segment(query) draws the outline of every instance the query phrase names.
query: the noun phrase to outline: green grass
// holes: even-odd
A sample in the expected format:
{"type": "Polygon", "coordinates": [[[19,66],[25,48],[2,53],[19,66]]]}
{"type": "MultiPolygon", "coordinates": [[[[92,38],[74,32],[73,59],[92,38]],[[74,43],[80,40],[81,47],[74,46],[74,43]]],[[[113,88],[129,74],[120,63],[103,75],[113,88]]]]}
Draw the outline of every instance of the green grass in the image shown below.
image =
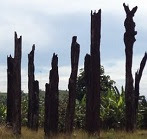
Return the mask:
{"type": "MultiPolygon", "coordinates": [[[[44,134],[43,129],[39,129],[39,131],[38,132],[34,132],[30,130],[25,127],[22,128],[22,135],[19,137],[15,137],[10,130],[11,129],[8,129],[3,126],[1,127],[0,128],[0,139],[17,139],[15,138],[24,139],[44,139],[44,134]]],[[[107,131],[101,131],[101,135],[100,139],[147,139],[147,130],[140,130],[136,131],[137,132],[130,134],[132,133],[127,133],[123,131],[111,131],[105,132],[107,131]]],[[[71,136],[70,136],[66,134],[61,133],[55,136],[52,136],[51,139],[98,139],[98,137],[96,136],[89,136],[86,132],[79,130],[78,131],[74,131],[71,136]]]]}

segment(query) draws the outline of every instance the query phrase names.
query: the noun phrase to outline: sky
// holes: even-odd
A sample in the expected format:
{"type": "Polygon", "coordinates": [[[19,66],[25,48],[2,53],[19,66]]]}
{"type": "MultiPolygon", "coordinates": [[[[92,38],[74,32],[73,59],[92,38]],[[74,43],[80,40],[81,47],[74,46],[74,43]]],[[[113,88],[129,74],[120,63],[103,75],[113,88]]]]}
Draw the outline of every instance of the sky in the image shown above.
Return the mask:
{"type": "MultiPolygon", "coordinates": [[[[31,50],[34,43],[36,45],[35,54],[35,77],[39,82],[40,89],[45,90],[45,83],[49,82],[49,71],[51,68],[51,59],[54,52],[58,54],[59,62],[59,89],[68,89],[68,80],[71,72],[70,57],[70,51],[72,36],[77,36],[77,41],[80,45],[80,50],[79,69],[83,67],[85,54],[90,52],[90,14],[91,10],[102,10],[101,46],[101,63],[104,67],[105,73],[111,77],[116,82],[116,86],[120,89],[122,85],[125,86],[125,48],[123,40],[123,36],[125,31],[124,26],[124,21],[126,16],[123,7],[123,3],[129,4],[130,9],[138,5],[138,9],[135,15],[134,20],[136,24],[136,29],[137,33],[136,37],[136,41],[134,45],[133,65],[132,69],[133,77],[139,66],[142,58],[147,50],[147,14],[146,1],[143,2],[138,0],[113,0],[109,1],[103,0],[12,0],[0,1],[0,2],[0,73],[0,92],[6,92],[7,88],[7,55],[13,55],[14,47],[14,31],[17,31],[18,36],[22,35],[22,90],[27,93],[27,74],[28,54],[31,50]]],[[[140,94],[147,96],[147,65],[144,70],[140,85],[140,94]]]]}

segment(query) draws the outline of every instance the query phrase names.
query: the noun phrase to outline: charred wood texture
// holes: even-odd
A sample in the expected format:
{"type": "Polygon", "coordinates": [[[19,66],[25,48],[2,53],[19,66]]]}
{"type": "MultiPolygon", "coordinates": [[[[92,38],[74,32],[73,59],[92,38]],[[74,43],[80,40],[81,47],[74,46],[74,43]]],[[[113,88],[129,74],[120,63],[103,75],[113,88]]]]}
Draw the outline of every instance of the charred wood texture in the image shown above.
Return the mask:
{"type": "Polygon", "coordinates": [[[125,51],[126,57],[126,72],[125,91],[125,95],[126,113],[126,131],[131,132],[134,130],[134,100],[133,85],[132,68],[133,49],[134,42],[136,41],[135,36],[137,33],[137,31],[135,31],[135,22],[133,20],[134,15],[137,10],[137,6],[135,7],[131,10],[130,11],[129,6],[127,6],[124,4],[123,4],[125,12],[126,12],[126,18],[124,24],[126,32],[124,34],[125,51]]]}
{"type": "Polygon", "coordinates": [[[13,133],[16,134],[21,134],[21,63],[22,47],[22,39],[21,35],[20,38],[17,38],[17,35],[15,31],[15,45],[14,58],[14,62],[13,64],[14,68],[13,85],[14,92],[13,93],[13,99],[14,97],[13,103],[14,101],[13,107],[14,105],[13,110],[12,116],[13,122],[13,133]]]}
{"type": "Polygon", "coordinates": [[[135,102],[134,100],[135,104],[135,108],[134,113],[135,118],[133,119],[135,120],[134,123],[136,129],[137,116],[138,108],[139,94],[140,82],[144,68],[147,60],[147,53],[145,53],[144,57],[142,59],[142,61],[141,61],[139,70],[135,73],[135,95],[134,93],[135,97],[135,102]]]}
{"type": "Polygon", "coordinates": [[[39,101],[39,85],[38,81],[35,81],[34,73],[35,69],[34,62],[34,57],[35,45],[32,46],[32,50],[28,55],[28,128],[32,129],[33,130],[38,130],[38,117],[39,101]]]}
{"type": "Polygon", "coordinates": [[[46,84],[45,102],[45,116],[44,131],[46,136],[48,136],[52,134],[54,134],[58,132],[58,113],[59,97],[59,93],[58,86],[59,82],[58,67],[58,59],[57,55],[53,54],[51,66],[52,66],[52,69],[50,71],[49,84],[46,84]]]}
{"type": "Polygon", "coordinates": [[[91,74],[91,64],[90,59],[91,61],[91,56],[88,54],[87,53],[85,57],[84,68],[84,76],[86,84],[86,91],[87,89],[86,94],[86,130],[89,131],[89,128],[92,126],[91,123],[92,125],[91,120],[91,115],[93,110],[92,109],[92,103],[93,99],[91,91],[91,76],[90,78],[91,74]]]}
{"type": "Polygon", "coordinates": [[[91,49],[91,53],[90,55],[86,55],[85,60],[85,77],[87,90],[86,99],[86,130],[90,133],[97,133],[99,136],[100,132],[100,48],[101,30],[101,10],[99,10],[98,13],[94,12],[95,13],[91,12],[91,49]]]}
{"type": "Polygon", "coordinates": [[[33,112],[32,117],[32,122],[31,129],[37,131],[38,130],[38,126],[39,112],[39,83],[36,79],[33,83],[33,93],[34,91],[33,95],[33,99],[34,99],[33,101],[32,114],[33,112]]]}
{"type": "Polygon", "coordinates": [[[13,109],[14,101],[13,93],[14,91],[13,84],[14,70],[14,65],[13,67],[14,63],[14,58],[11,57],[11,54],[8,58],[7,56],[7,114],[6,121],[7,125],[12,127],[13,119],[12,120],[13,116],[12,114],[13,112],[13,111],[14,107],[13,109]]]}
{"type": "Polygon", "coordinates": [[[65,129],[65,131],[69,133],[72,132],[73,128],[74,117],[75,113],[75,108],[76,92],[76,84],[77,80],[78,64],[79,60],[80,46],[77,42],[77,37],[75,36],[74,35],[72,39],[71,50],[71,75],[70,75],[68,87],[69,91],[69,96],[67,108],[66,113],[65,129]]]}
{"type": "Polygon", "coordinates": [[[34,64],[34,55],[35,47],[33,44],[32,50],[28,55],[28,128],[32,128],[33,122],[33,105],[34,97],[33,99],[34,91],[34,84],[33,86],[35,78],[34,75],[34,69],[35,71],[34,64]]]}

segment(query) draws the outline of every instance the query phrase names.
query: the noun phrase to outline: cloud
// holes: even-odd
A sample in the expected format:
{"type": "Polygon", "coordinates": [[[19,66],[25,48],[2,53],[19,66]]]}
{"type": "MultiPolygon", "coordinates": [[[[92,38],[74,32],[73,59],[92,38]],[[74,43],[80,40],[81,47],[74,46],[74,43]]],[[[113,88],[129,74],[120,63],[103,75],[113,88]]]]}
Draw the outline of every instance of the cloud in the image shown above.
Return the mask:
{"type": "MultiPolygon", "coordinates": [[[[110,75],[111,79],[115,81],[116,81],[116,85],[120,88],[122,85],[125,86],[125,59],[113,59],[106,61],[101,64],[104,66],[105,72],[107,75],[110,75]]],[[[147,96],[147,91],[146,93],[147,87],[147,64],[144,69],[140,84],[140,94],[143,95],[147,96]]],[[[135,77],[135,72],[139,69],[141,60],[142,60],[143,55],[137,55],[139,56],[134,56],[133,60],[132,73],[134,79],[135,77]]]]}
{"type": "MultiPolygon", "coordinates": [[[[6,55],[13,54],[14,44],[14,31],[18,31],[18,35],[22,35],[23,41],[22,73],[22,89],[27,91],[27,55],[31,50],[32,45],[36,44],[35,58],[36,74],[36,79],[40,80],[40,86],[43,90],[46,82],[48,82],[48,74],[50,67],[50,63],[53,51],[57,53],[59,58],[60,88],[67,89],[68,80],[70,75],[70,51],[71,39],[73,35],[78,35],[78,41],[81,45],[80,56],[80,65],[83,65],[84,61],[84,57],[86,53],[89,53],[90,45],[90,11],[95,10],[102,9],[102,28],[101,51],[101,59],[104,64],[106,72],[112,76],[112,79],[116,80],[120,86],[124,83],[124,61],[118,59],[124,59],[124,45],[123,41],[124,27],[123,23],[126,16],[122,5],[125,1],[131,8],[137,5],[138,9],[135,15],[134,19],[136,23],[136,29],[138,33],[136,37],[137,39],[134,46],[134,53],[135,57],[139,57],[134,59],[134,69],[133,73],[137,70],[140,61],[136,63],[136,61],[142,58],[143,54],[146,50],[147,22],[147,10],[146,6],[147,2],[136,1],[128,0],[127,1],[117,0],[106,1],[102,0],[73,0],[20,0],[6,0],[0,2],[0,7],[1,11],[0,14],[1,18],[0,27],[0,84],[0,90],[6,90],[6,55]]],[[[145,78],[147,74],[145,71],[143,77],[141,81],[141,86],[147,86],[147,83],[145,78]]]]}

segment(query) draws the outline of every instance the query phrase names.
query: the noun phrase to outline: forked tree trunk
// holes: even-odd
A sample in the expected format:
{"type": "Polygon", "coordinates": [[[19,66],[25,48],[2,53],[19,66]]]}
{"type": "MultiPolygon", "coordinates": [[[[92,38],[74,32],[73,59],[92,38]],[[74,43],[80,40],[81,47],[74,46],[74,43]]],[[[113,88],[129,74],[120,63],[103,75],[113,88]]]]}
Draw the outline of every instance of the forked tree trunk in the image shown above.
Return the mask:
{"type": "Polygon", "coordinates": [[[13,94],[14,102],[14,107],[12,115],[13,113],[13,133],[16,134],[21,134],[21,62],[22,46],[22,39],[21,35],[20,38],[17,38],[17,35],[15,31],[15,45],[14,60],[14,71],[13,82],[14,96],[13,94]]]}
{"type": "Polygon", "coordinates": [[[144,68],[147,60],[147,53],[145,53],[144,57],[142,59],[142,61],[141,61],[139,70],[135,73],[135,95],[134,93],[135,97],[135,108],[134,117],[135,115],[134,122],[134,126],[136,129],[137,124],[136,126],[137,120],[138,107],[139,95],[139,87],[140,89],[139,85],[140,87],[140,82],[144,68]]]}
{"type": "Polygon", "coordinates": [[[13,115],[12,115],[14,107],[13,109],[14,102],[13,93],[14,92],[13,88],[13,84],[14,70],[14,58],[11,57],[11,54],[8,58],[7,56],[7,110],[6,123],[8,127],[12,127],[13,119],[13,115]]]}
{"type": "Polygon", "coordinates": [[[59,97],[59,93],[58,86],[59,82],[58,67],[58,59],[57,55],[53,54],[52,62],[51,67],[52,65],[52,69],[50,71],[49,84],[46,84],[45,102],[45,116],[44,131],[46,136],[48,136],[52,134],[54,134],[58,132],[58,113],[59,97]]]}
{"type": "Polygon", "coordinates": [[[80,45],[76,42],[77,38],[75,35],[72,39],[71,50],[71,75],[70,75],[68,87],[69,91],[69,96],[67,108],[66,113],[65,126],[65,130],[67,133],[71,133],[73,129],[74,116],[75,112],[75,108],[76,92],[76,87],[77,77],[78,67],[79,57],[80,49],[80,45]]]}
{"type": "Polygon", "coordinates": [[[85,77],[87,85],[87,91],[86,100],[87,98],[86,105],[86,130],[90,133],[98,133],[96,134],[100,135],[100,48],[101,30],[101,10],[99,10],[98,13],[94,12],[93,14],[91,10],[91,53],[90,55],[86,55],[85,60],[85,77]]]}
{"type": "Polygon", "coordinates": [[[134,101],[133,84],[132,69],[132,65],[133,49],[133,45],[135,41],[136,41],[135,36],[137,33],[135,30],[135,22],[133,20],[134,15],[137,9],[137,6],[130,10],[129,7],[124,4],[123,4],[126,14],[126,18],[124,24],[126,32],[124,34],[125,51],[126,57],[126,70],[125,93],[125,98],[126,110],[125,115],[126,113],[126,131],[133,131],[134,129],[134,101]]]}
{"type": "Polygon", "coordinates": [[[32,129],[33,130],[38,130],[38,119],[39,103],[39,85],[38,81],[35,81],[34,73],[35,69],[34,62],[34,57],[35,45],[32,46],[32,50],[28,55],[28,128],[32,129]]]}

